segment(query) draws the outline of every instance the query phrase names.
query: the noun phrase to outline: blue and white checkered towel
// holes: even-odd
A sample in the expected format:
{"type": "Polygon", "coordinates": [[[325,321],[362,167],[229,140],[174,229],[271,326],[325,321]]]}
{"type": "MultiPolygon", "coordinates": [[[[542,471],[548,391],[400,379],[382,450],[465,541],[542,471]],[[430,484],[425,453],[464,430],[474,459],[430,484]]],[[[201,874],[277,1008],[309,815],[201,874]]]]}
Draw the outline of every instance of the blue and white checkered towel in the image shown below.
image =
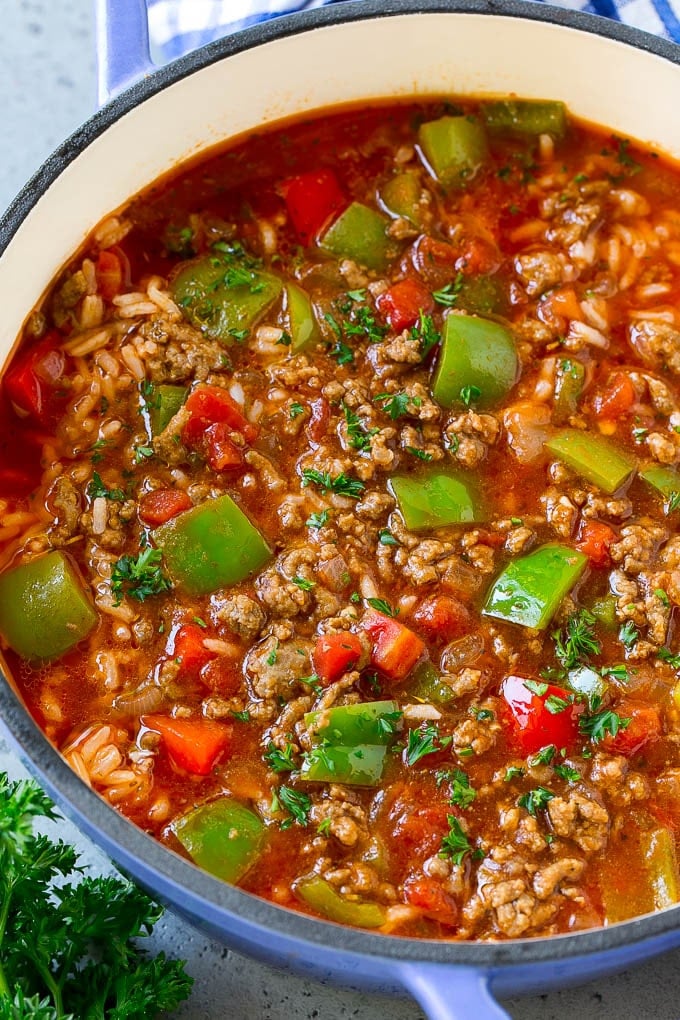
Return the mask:
{"type": "MultiPolygon", "coordinates": [[[[164,63],[205,43],[251,25],[294,11],[319,7],[338,2],[353,2],[353,0],[148,0],[149,24],[152,55],[157,62],[164,63]]],[[[634,27],[680,42],[680,0],[561,0],[559,5],[615,19],[634,27]]]]}

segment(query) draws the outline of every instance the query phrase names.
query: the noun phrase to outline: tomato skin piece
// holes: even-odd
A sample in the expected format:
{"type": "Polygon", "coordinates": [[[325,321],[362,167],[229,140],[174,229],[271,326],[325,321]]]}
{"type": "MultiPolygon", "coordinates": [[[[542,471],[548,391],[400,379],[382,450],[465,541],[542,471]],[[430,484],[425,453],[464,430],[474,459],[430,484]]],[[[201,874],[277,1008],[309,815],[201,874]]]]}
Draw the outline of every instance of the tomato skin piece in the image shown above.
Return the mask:
{"type": "Polygon", "coordinates": [[[225,655],[221,655],[214,658],[200,669],[199,681],[213,692],[223,697],[229,697],[235,695],[239,689],[243,679],[239,664],[225,655]]]}
{"type": "Polygon", "coordinates": [[[164,716],[151,715],[142,717],[140,721],[143,726],[160,733],[163,743],[172,762],[179,767],[196,775],[209,775],[220,757],[228,750],[232,740],[232,726],[201,718],[180,719],[164,716]]]}
{"type": "Polygon", "coordinates": [[[189,679],[196,679],[201,669],[217,656],[207,648],[203,644],[206,635],[204,630],[196,624],[190,623],[180,626],[174,636],[174,641],[170,654],[179,665],[181,677],[189,679]]]}
{"type": "Polygon", "coordinates": [[[551,713],[544,703],[552,696],[565,700],[574,696],[564,689],[549,683],[544,694],[538,696],[526,687],[524,677],[512,675],[504,678],[500,691],[507,705],[505,716],[508,729],[508,742],[523,756],[532,755],[546,745],[554,744],[558,749],[571,747],[579,738],[578,719],[583,710],[583,705],[574,704],[555,714],[551,713]]]}
{"type": "Polygon", "coordinates": [[[315,672],[324,684],[328,685],[340,678],[345,672],[354,667],[361,658],[363,653],[362,643],[358,635],[351,632],[336,633],[320,635],[317,639],[312,658],[315,672]]]}
{"type": "Polygon", "coordinates": [[[291,222],[302,244],[308,246],[313,242],[320,231],[333,216],[341,211],[348,203],[333,171],[329,169],[318,169],[289,178],[282,183],[282,190],[291,222]]]}
{"type": "Polygon", "coordinates": [[[404,895],[407,902],[421,910],[427,916],[448,925],[457,925],[459,914],[457,902],[447,893],[439,882],[428,876],[410,876],[404,883],[404,895]]]}
{"type": "Polygon", "coordinates": [[[49,423],[53,410],[53,394],[65,371],[66,365],[66,354],[57,346],[64,339],[55,331],[51,331],[41,341],[24,352],[12,363],[3,380],[5,393],[20,417],[31,416],[43,425],[49,423]]]}
{"type": "Polygon", "coordinates": [[[241,408],[224,388],[205,384],[201,384],[192,390],[184,405],[190,416],[182,434],[184,444],[192,448],[200,444],[206,430],[215,423],[224,423],[234,431],[240,432],[248,443],[254,442],[259,433],[258,428],[247,420],[241,408]]]}
{"type": "Polygon", "coordinates": [[[123,290],[123,267],[117,254],[108,248],[99,253],[95,267],[97,285],[100,296],[105,300],[110,301],[123,290]]]}
{"type": "Polygon", "coordinates": [[[413,278],[407,278],[394,284],[376,299],[376,306],[382,317],[395,331],[400,332],[415,325],[419,320],[421,313],[428,314],[434,309],[434,301],[430,292],[421,282],[413,278]]]}
{"type": "Polygon", "coordinates": [[[593,406],[596,416],[601,419],[614,421],[626,413],[636,401],[636,393],[635,388],[628,374],[619,372],[615,374],[609,379],[605,390],[594,397],[593,406]]]}
{"type": "Polygon", "coordinates": [[[429,640],[446,643],[469,633],[472,628],[472,617],[466,606],[458,599],[453,596],[445,595],[432,595],[427,598],[419,605],[414,614],[414,619],[429,640]]]}
{"type": "Polygon", "coordinates": [[[237,469],[243,466],[244,462],[243,452],[231,438],[232,430],[224,422],[218,422],[208,427],[204,434],[205,453],[208,464],[211,469],[218,472],[237,469]]]}
{"type": "Polygon", "coordinates": [[[617,536],[613,529],[603,522],[591,520],[582,523],[576,544],[576,548],[587,555],[592,565],[596,567],[608,567],[611,562],[609,547],[617,540],[617,536]]]}
{"type": "Polygon", "coordinates": [[[193,504],[190,498],[186,492],[178,489],[167,488],[153,490],[140,498],[139,516],[146,524],[155,527],[165,523],[182,512],[191,508],[193,504]]]}
{"type": "Polygon", "coordinates": [[[374,643],[371,655],[371,664],[385,675],[388,679],[399,680],[406,678],[426,650],[424,642],[411,630],[396,620],[372,609],[365,614],[360,626],[368,633],[374,643]]]}
{"type": "Polygon", "coordinates": [[[608,734],[602,742],[602,746],[610,753],[631,757],[639,752],[648,744],[659,738],[662,733],[662,726],[660,717],[657,709],[650,705],[624,701],[617,706],[617,712],[621,718],[630,718],[630,722],[625,729],[620,729],[615,736],[608,734]]]}

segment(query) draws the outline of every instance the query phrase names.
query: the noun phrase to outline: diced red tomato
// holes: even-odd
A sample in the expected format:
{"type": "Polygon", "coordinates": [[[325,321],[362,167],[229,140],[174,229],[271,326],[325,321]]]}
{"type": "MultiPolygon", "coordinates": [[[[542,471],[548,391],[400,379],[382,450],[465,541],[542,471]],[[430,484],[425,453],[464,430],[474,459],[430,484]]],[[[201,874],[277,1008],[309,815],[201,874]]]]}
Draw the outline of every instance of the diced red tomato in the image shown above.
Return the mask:
{"type": "Polygon", "coordinates": [[[311,416],[308,427],[308,431],[310,439],[314,444],[318,444],[322,442],[327,433],[330,420],[330,404],[326,398],[321,397],[311,402],[311,416]]]}
{"type": "Polygon", "coordinates": [[[99,293],[105,300],[110,301],[123,290],[123,267],[120,259],[116,253],[110,250],[104,250],[99,253],[95,268],[97,284],[99,293]]]}
{"type": "Polygon", "coordinates": [[[204,433],[206,460],[213,471],[227,471],[241,467],[244,462],[243,450],[235,443],[231,437],[233,430],[223,422],[218,422],[208,427],[204,433]]]}
{"type": "Polygon", "coordinates": [[[595,413],[599,418],[613,421],[625,414],[636,401],[636,395],[635,388],[628,374],[619,372],[614,374],[609,380],[605,390],[595,395],[593,403],[595,413]]]}
{"type": "Polygon", "coordinates": [[[154,715],[141,718],[142,725],[160,734],[171,761],[177,766],[197,775],[209,775],[218,760],[230,747],[232,736],[232,726],[206,719],[198,718],[183,719],[154,715]]]}
{"type": "Polygon", "coordinates": [[[168,652],[179,665],[181,677],[188,679],[196,679],[201,669],[217,656],[204,646],[205,630],[196,624],[190,623],[181,626],[174,635],[174,643],[168,652]]]}
{"type": "Polygon", "coordinates": [[[602,742],[603,747],[611,753],[632,757],[644,748],[648,744],[659,738],[662,732],[662,726],[659,712],[652,706],[623,701],[616,707],[617,714],[622,718],[629,718],[630,722],[625,729],[620,729],[615,736],[608,734],[602,742]]]}
{"type": "Polygon", "coordinates": [[[457,270],[469,275],[474,276],[492,273],[498,268],[500,260],[498,248],[491,241],[479,236],[475,236],[466,240],[463,245],[463,252],[458,258],[455,265],[457,270]]]}
{"type": "Polygon", "coordinates": [[[185,491],[167,488],[154,490],[141,497],[139,507],[139,516],[145,523],[155,527],[167,522],[176,516],[192,507],[192,501],[185,491]]]}
{"type": "Polygon", "coordinates": [[[223,697],[229,697],[235,695],[239,689],[243,679],[239,663],[225,655],[221,655],[208,662],[200,671],[199,679],[207,688],[223,697]]]}
{"type": "Polygon", "coordinates": [[[455,267],[457,256],[455,249],[448,243],[426,235],[416,240],[412,253],[412,261],[414,267],[427,286],[435,289],[453,281],[456,275],[455,267]]]}
{"type": "Polygon", "coordinates": [[[427,916],[448,925],[457,925],[459,915],[458,906],[454,898],[445,891],[440,882],[428,876],[410,876],[404,883],[404,895],[407,902],[421,910],[427,916]]]}
{"type": "Polygon", "coordinates": [[[418,321],[421,313],[428,314],[434,309],[434,301],[430,292],[421,282],[413,278],[408,278],[394,284],[376,299],[376,305],[383,318],[395,331],[399,332],[415,325],[418,321]]]}
{"type": "Polygon", "coordinates": [[[207,429],[215,423],[223,423],[243,435],[246,442],[253,442],[259,433],[258,428],[247,420],[241,408],[224,388],[202,384],[192,390],[184,405],[190,416],[182,435],[183,443],[192,448],[200,444],[207,429]]]}
{"type": "Polygon", "coordinates": [[[47,423],[55,409],[55,391],[62,379],[66,366],[66,356],[58,346],[62,339],[56,331],[52,331],[42,340],[21,353],[12,364],[4,378],[4,390],[19,417],[31,416],[43,424],[47,423]]]}
{"type": "Polygon", "coordinates": [[[452,596],[446,595],[432,595],[425,599],[416,610],[414,614],[414,619],[429,640],[445,643],[469,633],[472,627],[472,618],[470,612],[460,600],[452,596]]]}
{"type": "Polygon", "coordinates": [[[313,654],[313,660],[314,670],[325,684],[332,683],[341,677],[344,673],[353,668],[361,658],[363,650],[360,638],[356,634],[349,632],[325,634],[318,637],[313,654]]]}
{"type": "Polygon", "coordinates": [[[374,610],[369,610],[360,624],[373,640],[373,647],[371,655],[371,664],[391,680],[400,680],[405,679],[425,652],[425,644],[414,632],[398,621],[374,610]]]}
{"type": "Polygon", "coordinates": [[[608,567],[610,562],[609,547],[617,540],[617,536],[613,529],[603,522],[592,520],[584,522],[581,526],[576,544],[576,548],[585,553],[589,558],[594,567],[608,567]]]}
{"type": "Polygon", "coordinates": [[[320,169],[295,176],[284,181],[282,185],[283,194],[291,221],[302,244],[309,245],[334,214],[339,213],[348,203],[333,171],[326,169],[320,169]]]}
{"type": "Polygon", "coordinates": [[[544,746],[553,744],[560,748],[572,746],[578,737],[578,718],[584,708],[578,704],[570,704],[562,709],[562,702],[570,702],[570,693],[566,690],[551,684],[542,684],[538,681],[529,681],[546,688],[540,695],[526,687],[526,679],[520,676],[506,676],[501,685],[501,693],[509,709],[505,714],[508,727],[508,741],[523,756],[535,753],[544,746]]]}
{"type": "Polygon", "coordinates": [[[451,812],[451,808],[440,804],[422,804],[418,806],[412,803],[405,803],[400,797],[390,814],[390,818],[395,841],[404,859],[410,862],[424,860],[439,850],[444,837],[449,830],[448,816],[451,812]]]}

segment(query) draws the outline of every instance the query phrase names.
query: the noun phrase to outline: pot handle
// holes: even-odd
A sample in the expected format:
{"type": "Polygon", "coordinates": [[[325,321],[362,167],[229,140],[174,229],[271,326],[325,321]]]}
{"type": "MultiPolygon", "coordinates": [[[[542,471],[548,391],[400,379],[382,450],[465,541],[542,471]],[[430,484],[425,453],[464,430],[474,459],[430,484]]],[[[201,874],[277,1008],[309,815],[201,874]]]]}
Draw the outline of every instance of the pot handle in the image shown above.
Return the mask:
{"type": "Polygon", "coordinates": [[[510,1016],[494,999],[489,989],[489,973],[472,968],[462,967],[449,968],[441,965],[405,962],[397,968],[395,976],[399,982],[421,1006],[429,1020],[511,1020],[510,1016]]]}
{"type": "Polygon", "coordinates": [[[145,0],[96,0],[95,17],[96,28],[98,105],[103,105],[125,87],[149,72],[153,67],[150,57],[147,7],[145,0]]]}

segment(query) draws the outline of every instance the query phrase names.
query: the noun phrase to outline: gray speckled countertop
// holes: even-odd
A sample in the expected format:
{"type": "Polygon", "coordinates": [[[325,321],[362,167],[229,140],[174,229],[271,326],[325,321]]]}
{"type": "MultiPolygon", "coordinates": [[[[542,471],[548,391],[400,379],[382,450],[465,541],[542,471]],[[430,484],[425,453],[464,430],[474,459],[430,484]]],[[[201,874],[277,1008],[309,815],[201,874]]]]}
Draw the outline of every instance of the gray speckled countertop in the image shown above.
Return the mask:
{"type": "MultiPolygon", "coordinates": [[[[0,123],[2,139],[0,166],[0,209],[4,209],[19,188],[53,148],[95,109],[93,21],[93,0],[0,0],[2,27],[0,35],[0,123]]],[[[305,981],[239,957],[208,939],[169,913],[159,925],[154,940],[156,947],[185,958],[196,985],[191,999],[176,1015],[187,1020],[205,1020],[228,1016],[236,1020],[338,1020],[355,1017],[377,1020],[424,1020],[414,1003],[383,999],[305,981]]],[[[680,1014],[680,951],[676,951],[633,971],[576,989],[509,1001],[505,1004],[515,1020],[637,1020],[653,1017],[657,1020],[675,1020],[680,1014]]],[[[76,843],[90,867],[101,870],[110,867],[103,855],[67,823],[63,824],[63,838],[76,843]]],[[[0,743],[0,767],[15,777],[26,774],[17,758],[0,743]]]]}

